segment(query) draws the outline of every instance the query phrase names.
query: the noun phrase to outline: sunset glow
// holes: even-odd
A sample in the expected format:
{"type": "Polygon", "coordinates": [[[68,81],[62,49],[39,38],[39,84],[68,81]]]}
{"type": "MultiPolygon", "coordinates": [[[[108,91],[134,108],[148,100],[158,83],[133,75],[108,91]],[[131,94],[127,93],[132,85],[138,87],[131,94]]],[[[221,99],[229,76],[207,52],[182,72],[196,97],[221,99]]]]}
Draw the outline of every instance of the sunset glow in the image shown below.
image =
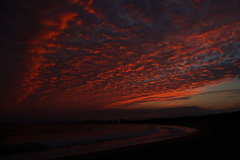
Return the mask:
{"type": "Polygon", "coordinates": [[[10,119],[27,119],[31,120],[38,119],[105,119],[118,118],[135,119],[139,118],[172,117],[187,115],[198,115],[225,111],[240,110],[240,13],[240,2],[236,0],[229,1],[225,0],[220,1],[216,0],[141,0],[137,1],[125,0],[65,0],[59,1],[55,0],[27,1],[10,0],[4,3],[1,12],[1,78],[1,88],[0,107],[2,120],[6,121],[10,119]]]}

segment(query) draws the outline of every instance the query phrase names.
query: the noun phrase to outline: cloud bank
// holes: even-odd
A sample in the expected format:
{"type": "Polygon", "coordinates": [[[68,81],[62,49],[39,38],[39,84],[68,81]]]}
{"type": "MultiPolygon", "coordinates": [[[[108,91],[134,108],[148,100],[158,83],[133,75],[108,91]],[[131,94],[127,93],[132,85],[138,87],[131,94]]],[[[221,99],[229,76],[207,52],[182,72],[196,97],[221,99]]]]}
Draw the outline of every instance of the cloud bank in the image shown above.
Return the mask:
{"type": "Polygon", "coordinates": [[[58,1],[54,0],[33,1],[27,0],[19,1],[11,0],[3,3],[1,11],[1,47],[0,72],[1,94],[0,101],[3,107],[52,107],[52,109],[73,107],[85,110],[91,110],[105,108],[117,108],[126,107],[135,103],[161,100],[165,97],[180,94],[186,97],[198,93],[198,88],[233,78],[239,78],[240,70],[240,2],[236,0],[229,1],[225,0],[143,0],[134,1],[130,0],[69,0],[58,1]]]}

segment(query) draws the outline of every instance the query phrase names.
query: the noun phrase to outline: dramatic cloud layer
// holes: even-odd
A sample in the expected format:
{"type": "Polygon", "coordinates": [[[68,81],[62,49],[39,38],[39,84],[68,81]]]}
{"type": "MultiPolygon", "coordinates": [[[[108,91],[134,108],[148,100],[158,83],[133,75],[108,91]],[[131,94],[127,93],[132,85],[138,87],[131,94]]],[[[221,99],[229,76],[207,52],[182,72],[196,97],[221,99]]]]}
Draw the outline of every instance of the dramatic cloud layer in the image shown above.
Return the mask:
{"type": "Polygon", "coordinates": [[[203,92],[197,88],[219,83],[234,78],[239,78],[240,70],[240,0],[234,0],[138,0],[65,0],[47,0],[37,1],[25,0],[21,1],[11,0],[3,3],[1,11],[1,52],[0,67],[1,77],[0,81],[1,87],[1,96],[0,100],[2,108],[21,107],[39,108],[50,107],[54,109],[61,108],[78,108],[82,110],[91,110],[105,108],[118,108],[131,106],[136,103],[158,101],[171,98],[186,97],[203,92]]]}

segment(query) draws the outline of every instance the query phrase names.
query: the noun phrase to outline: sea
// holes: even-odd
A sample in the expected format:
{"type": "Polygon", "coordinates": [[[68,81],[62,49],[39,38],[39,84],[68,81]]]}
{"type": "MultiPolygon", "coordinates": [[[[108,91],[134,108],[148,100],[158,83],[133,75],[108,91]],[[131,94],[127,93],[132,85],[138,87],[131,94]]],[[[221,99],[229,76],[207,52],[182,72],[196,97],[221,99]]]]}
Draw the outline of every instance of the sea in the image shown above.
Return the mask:
{"type": "Polygon", "coordinates": [[[159,125],[143,124],[113,124],[91,123],[51,123],[47,123],[43,124],[0,124],[0,160],[44,160],[66,156],[77,155],[111,149],[125,146],[129,146],[165,140],[182,136],[186,136],[197,132],[197,130],[193,128],[182,127],[178,126],[159,125]]]}

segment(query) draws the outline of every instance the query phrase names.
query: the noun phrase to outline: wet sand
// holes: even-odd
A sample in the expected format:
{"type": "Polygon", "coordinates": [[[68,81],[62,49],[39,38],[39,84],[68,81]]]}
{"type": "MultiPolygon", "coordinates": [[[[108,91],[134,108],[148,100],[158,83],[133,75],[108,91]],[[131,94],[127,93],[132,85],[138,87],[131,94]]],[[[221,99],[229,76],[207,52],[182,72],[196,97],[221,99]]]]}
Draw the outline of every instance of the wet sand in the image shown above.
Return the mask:
{"type": "Polygon", "coordinates": [[[98,152],[81,155],[77,155],[73,156],[57,158],[53,160],[94,160],[98,159],[105,160],[140,160],[169,159],[167,160],[175,159],[214,160],[224,159],[229,160],[240,160],[240,137],[239,139],[240,131],[240,112],[231,114],[224,114],[212,116],[195,117],[185,118],[159,120],[159,119],[144,121],[139,121],[134,123],[146,123],[157,124],[176,125],[196,128],[198,131],[196,134],[188,136],[176,138],[168,140],[157,142],[132,146],[125,147],[98,152]]]}

